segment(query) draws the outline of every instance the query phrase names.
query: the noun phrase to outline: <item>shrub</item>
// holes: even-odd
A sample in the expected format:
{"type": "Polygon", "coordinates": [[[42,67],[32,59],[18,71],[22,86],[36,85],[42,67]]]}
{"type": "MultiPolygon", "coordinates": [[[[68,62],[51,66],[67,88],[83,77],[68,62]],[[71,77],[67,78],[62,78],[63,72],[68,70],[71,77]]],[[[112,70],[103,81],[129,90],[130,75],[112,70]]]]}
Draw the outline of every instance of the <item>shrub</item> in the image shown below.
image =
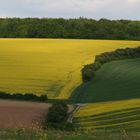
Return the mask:
{"type": "Polygon", "coordinates": [[[45,118],[44,126],[45,128],[47,127],[55,129],[66,130],[70,130],[74,129],[74,127],[72,123],[67,123],[68,115],[68,107],[66,103],[64,102],[57,102],[59,103],[54,103],[50,108],[46,117],[45,118]]]}

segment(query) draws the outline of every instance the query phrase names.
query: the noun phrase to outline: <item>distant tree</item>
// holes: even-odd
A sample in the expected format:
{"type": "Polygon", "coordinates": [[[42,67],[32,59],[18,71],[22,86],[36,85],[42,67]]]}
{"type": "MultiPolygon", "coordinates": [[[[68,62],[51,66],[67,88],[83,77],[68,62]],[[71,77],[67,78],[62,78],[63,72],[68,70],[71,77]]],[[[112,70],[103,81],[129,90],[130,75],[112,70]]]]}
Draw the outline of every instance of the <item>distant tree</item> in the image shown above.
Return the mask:
{"type": "Polygon", "coordinates": [[[0,18],[0,37],[3,38],[10,38],[8,37],[15,38],[66,38],[87,39],[114,39],[119,40],[117,39],[128,40],[140,40],[140,21],[120,20],[114,20],[102,19],[98,20],[83,18],[82,17],[78,19],[66,19],[60,18],[56,19],[46,18],[38,19],[40,18],[4,18],[0,18]]]}

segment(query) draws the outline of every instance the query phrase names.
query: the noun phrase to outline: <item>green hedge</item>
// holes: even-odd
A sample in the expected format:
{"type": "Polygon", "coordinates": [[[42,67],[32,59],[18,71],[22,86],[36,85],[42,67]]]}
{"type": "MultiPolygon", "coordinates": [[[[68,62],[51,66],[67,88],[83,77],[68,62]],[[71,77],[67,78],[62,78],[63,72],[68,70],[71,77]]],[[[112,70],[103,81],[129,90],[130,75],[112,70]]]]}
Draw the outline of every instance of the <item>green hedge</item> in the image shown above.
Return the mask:
{"type": "Polygon", "coordinates": [[[47,95],[42,95],[38,96],[33,94],[28,93],[26,94],[21,94],[19,93],[15,94],[11,94],[4,92],[0,92],[0,99],[4,99],[17,100],[31,101],[46,102],[47,102],[48,98],[47,99],[47,95]]]}
{"type": "Polygon", "coordinates": [[[140,58],[140,47],[136,47],[138,48],[134,48],[118,49],[117,50],[110,52],[106,52],[96,56],[95,58],[95,62],[93,64],[89,64],[85,66],[84,67],[82,70],[82,76],[83,82],[87,82],[93,79],[95,75],[97,70],[99,70],[102,66],[103,65],[106,63],[108,63],[112,61],[121,60],[127,59],[140,58]]]}

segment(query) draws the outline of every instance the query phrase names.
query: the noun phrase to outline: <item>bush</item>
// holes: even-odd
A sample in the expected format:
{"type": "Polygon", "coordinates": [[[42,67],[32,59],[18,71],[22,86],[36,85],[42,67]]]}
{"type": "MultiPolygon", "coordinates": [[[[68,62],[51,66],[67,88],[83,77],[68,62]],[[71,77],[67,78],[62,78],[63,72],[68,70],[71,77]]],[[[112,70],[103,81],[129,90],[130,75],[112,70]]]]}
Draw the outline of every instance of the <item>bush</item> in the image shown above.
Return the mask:
{"type": "Polygon", "coordinates": [[[68,107],[66,103],[64,102],[57,102],[59,103],[54,103],[50,108],[46,117],[45,118],[44,126],[45,128],[47,127],[55,129],[68,130],[72,130],[74,128],[72,123],[67,123],[68,115],[68,107]]]}
{"type": "Polygon", "coordinates": [[[51,106],[53,107],[50,107],[47,117],[47,122],[52,123],[59,123],[66,122],[68,116],[67,111],[68,113],[68,109],[67,104],[63,103],[65,102],[61,102],[59,103],[55,103],[51,106]]]}

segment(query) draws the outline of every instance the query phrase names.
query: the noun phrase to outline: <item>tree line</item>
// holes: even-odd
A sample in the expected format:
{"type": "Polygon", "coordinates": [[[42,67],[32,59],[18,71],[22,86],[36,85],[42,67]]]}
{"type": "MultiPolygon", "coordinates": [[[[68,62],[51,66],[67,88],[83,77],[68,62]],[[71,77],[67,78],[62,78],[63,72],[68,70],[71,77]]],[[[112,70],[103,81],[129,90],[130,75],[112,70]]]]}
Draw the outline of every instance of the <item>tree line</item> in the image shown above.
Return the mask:
{"type": "Polygon", "coordinates": [[[108,63],[112,61],[120,60],[129,59],[136,58],[140,58],[140,47],[136,47],[138,48],[134,48],[118,49],[117,50],[110,52],[106,52],[96,56],[95,59],[94,63],[92,64],[85,65],[83,69],[82,70],[82,76],[83,82],[87,82],[93,79],[95,75],[97,70],[99,70],[102,66],[103,65],[106,63],[108,63]]]}
{"type": "Polygon", "coordinates": [[[38,96],[34,94],[29,93],[23,94],[18,93],[14,94],[12,94],[4,92],[1,91],[0,94],[0,99],[5,99],[16,100],[31,101],[43,102],[47,102],[48,98],[47,95],[42,95],[38,96]]]}
{"type": "Polygon", "coordinates": [[[140,21],[122,20],[114,20],[102,19],[98,20],[82,18],[77,19],[73,19],[53,18],[55,19],[49,18],[41,18],[43,19],[35,18],[0,18],[0,38],[62,38],[89,39],[105,39],[126,40],[140,40],[140,21]]]}

